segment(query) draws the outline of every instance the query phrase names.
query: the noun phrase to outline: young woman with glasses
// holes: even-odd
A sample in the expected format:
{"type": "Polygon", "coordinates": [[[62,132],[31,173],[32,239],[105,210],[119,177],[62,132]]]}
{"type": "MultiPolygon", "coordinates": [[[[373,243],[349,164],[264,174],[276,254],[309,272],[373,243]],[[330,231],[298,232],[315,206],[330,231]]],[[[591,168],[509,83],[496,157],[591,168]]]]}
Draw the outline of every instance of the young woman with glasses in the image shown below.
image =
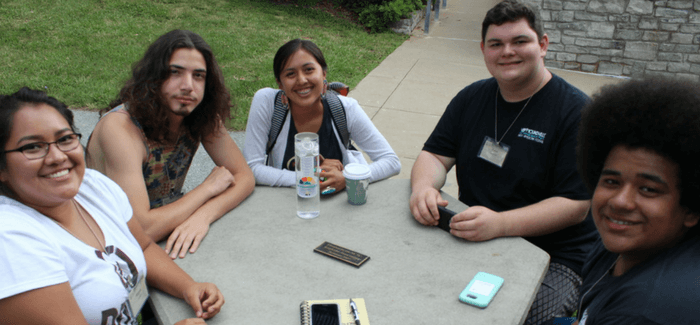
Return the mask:
{"type": "Polygon", "coordinates": [[[125,194],[116,183],[99,173],[85,168],[84,152],[73,124],[73,115],[64,104],[40,91],[23,88],[14,94],[0,97],[0,212],[0,316],[0,324],[136,324],[136,317],[146,298],[145,282],[176,297],[183,298],[191,305],[197,318],[183,321],[179,324],[196,324],[217,314],[225,300],[215,284],[196,282],[181,269],[144,233],[133,212],[125,194]]]}

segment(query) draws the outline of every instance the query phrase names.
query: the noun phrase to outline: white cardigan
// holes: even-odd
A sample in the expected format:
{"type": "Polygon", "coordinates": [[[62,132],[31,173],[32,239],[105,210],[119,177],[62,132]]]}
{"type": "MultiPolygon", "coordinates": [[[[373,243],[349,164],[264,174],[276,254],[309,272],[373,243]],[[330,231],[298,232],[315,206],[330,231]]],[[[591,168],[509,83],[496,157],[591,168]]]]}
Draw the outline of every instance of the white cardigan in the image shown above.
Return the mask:
{"type": "MultiPolygon", "coordinates": [[[[275,186],[294,186],[296,182],[295,172],[282,169],[282,162],[286,147],[290,124],[290,114],[287,115],[275,144],[270,154],[271,166],[265,166],[266,148],[274,106],[275,95],[280,90],[269,88],[263,88],[256,92],[251,105],[246,130],[244,153],[247,162],[254,174],[257,184],[275,186]]],[[[369,166],[371,173],[370,181],[377,181],[400,173],[400,160],[386,140],[373,124],[356,100],[342,96],[338,96],[342,103],[345,110],[350,137],[358,147],[368,154],[372,162],[369,166]]],[[[341,142],[334,124],[333,126],[334,131],[343,155],[343,164],[348,164],[348,153],[341,142]]]]}

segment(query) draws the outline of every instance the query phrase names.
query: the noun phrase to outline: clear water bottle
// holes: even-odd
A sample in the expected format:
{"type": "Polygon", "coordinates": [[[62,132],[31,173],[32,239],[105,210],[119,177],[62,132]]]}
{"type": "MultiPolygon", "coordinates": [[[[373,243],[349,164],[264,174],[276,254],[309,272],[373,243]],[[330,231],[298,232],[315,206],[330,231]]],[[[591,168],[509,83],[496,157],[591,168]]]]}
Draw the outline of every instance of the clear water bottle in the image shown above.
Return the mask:
{"type": "Polygon", "coordinates": [[[319,143],[319,139],[317,133],[306,132],[295,134],[295,160],[297,200],[297,214],[300,218],[307,219],[312,219],[318,217],[320,213],[320,189],[319,178],[320,174],[319,143]]]}

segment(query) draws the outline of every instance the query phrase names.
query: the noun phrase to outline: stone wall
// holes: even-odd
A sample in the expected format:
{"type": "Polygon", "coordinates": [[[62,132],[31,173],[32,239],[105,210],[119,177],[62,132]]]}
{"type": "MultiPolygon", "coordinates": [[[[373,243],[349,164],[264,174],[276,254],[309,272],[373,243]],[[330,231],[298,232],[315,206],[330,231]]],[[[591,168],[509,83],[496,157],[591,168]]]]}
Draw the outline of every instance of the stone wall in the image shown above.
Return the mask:
{"type": "Polygon", "coordinates": [[[524,0],[539,8],[545,29],[550,41],[548,53],[545,59],[547,66],[558,68],[603,74],[636,77],[659,75],[696,81],[700,81],[700,0],[657,1],[651,0],[524,0]]]}
{"type": "Polygon", "coordinates": [[[410,35],[413,30],[417,25],[420,20],[424,17],[425,13],[425,7],[424,9],[415,11],[411,14],[409,18],[399,20],[399,21],[389,24],[389,28],[393,31],[397,33],[401,33],[405,34],[410,35]]]}

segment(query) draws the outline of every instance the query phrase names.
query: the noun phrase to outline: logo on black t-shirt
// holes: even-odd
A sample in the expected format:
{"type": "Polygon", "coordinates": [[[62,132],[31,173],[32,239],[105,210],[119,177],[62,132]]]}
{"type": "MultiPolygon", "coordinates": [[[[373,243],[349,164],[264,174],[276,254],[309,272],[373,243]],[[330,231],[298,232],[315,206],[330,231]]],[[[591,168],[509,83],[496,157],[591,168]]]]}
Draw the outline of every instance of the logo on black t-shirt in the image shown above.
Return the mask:
{"type": "Polygon", "coordinates": [[[520,133],[519,132],[518,137],[534,141],[539,143],[543,143],[546,135],[546,133],[534,130],[527,128],[521,128],[520,133]]]}

